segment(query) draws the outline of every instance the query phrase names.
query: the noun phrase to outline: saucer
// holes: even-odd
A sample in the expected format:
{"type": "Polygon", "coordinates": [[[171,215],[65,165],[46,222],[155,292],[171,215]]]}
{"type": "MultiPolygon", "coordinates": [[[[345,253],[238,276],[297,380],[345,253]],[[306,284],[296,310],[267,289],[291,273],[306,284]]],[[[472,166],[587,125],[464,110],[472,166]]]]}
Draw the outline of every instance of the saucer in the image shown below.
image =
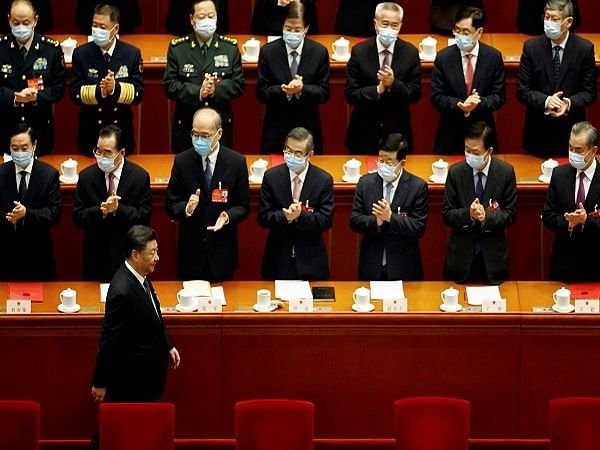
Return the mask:
{"type": "Polygon", "coordinates": [[[194,312],[197,310],[197,306],[194,306],[190,308],[183,308],[181,304],[178,303],[175,307],[175,309],[179,312],[183,312],[185,313],[190,312],[194,312]]]}
{"type": "Polygon", "coordinates": [[[357,183],[360,178],[360,176],[358,177],[348,177],[345,173],[343,176],[342,174],[342,179],[344,182],[353,183],[357,183]]]}
{"type": "Polygon", "coordinates": [[[263,184],[262,183],[263,178],[258,178],[253,175],[250,175],[248,178],[251,183],[263,184]]]}
{"type": "Polygon", "coordinates": [[[358,312],[370,312],[374,310],[375,309],[375,305],[372,303],[369,304],[368,307],[364,308],[365,307],[361,307],[357,304],[355,302],[352,306],[352,310],[358,312]]]}
{"type": "Polygon", "coordinates": [[[444,184],[446,180],[446,178],[439,178],[434,175],[430,175],[429,180],[435,183],[439,183],[444,184]]]}
{"type": "Polygon", "coordinates": [[[574,311],[575,310],[575,306],[573,304],[569,304],[568,306],[569,307],[564,309],[558,308],[557,304],[553,304],[555,305],[552,305],[552,310],[558,313],[569,313],[574,311]]]}
{"type": "Polygon", "coordinates": [[[462,305],[458,304],[454,306],[447,306],[447,305],[443,303],[441,304],[440,305],[440,310],[444,311],[445,312],[458,312],[462,310],[463,309],[462,305]]]}
{"type": "Polygon", "coordinates": [[[71,308],[66,308],[62,303],[58,305],[58,311],[59,311],[63,313],[75,313],[81,310],[81,305],[77,304],[76,304],[74,308],[70,309],[71,308]]]}
{"type": "Polygon", "coordinates": [[[550,178],[545,177],[544,175],[540,175],[538,178],[539,181],[544,183],[548,183],[550,182],[550,178]]]}
{"type": "Polygon", "coordinates": [[[345,62],[349,61],[350,57],[350,55],[343,57],[332,54],[331,57],[332,60],[339,62],[345,62]]]}
{"type": "Polygon", "coordinates": [[[423,61],[429,62],[433,62],[435,60],[436,56],[434,55],[433,57],[425,56],[423,53],[419,52],[419,58],[423,61]]]}
{"type": "Polygon", "coordinates": [[[254,311],[259,312],[271,312],[278,308],[278,304],[274,302],[271,302],[269,306],[270,307],[265,308],[261,307],[257,304],[254,304],[253,307],[254,311]]]}
{"type": "Polygon", "coordinates": [[[258,57],[254,58],[250,58],[245,54],[241,56],[242,61],[248,63],[257,63],[259,58],[258,57]]]}
{"type": "Polygon", "coordinates": [[[60,175],[59,178],[60,182],[68,184],[78,183],[78,174],[76,177],[72,178],[68,178],[63,175],[60,175]]]}

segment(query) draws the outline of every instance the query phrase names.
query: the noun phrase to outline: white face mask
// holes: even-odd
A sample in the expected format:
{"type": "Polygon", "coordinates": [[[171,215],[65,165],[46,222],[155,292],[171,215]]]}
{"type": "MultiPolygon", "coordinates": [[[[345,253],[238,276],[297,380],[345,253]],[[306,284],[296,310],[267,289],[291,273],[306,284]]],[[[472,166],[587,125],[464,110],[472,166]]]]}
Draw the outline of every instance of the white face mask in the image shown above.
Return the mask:
{"type": "Polygon", "coordinates": [[[385,163],[377,161],[378,168],[377,172],[379,175],[386,183],[394,181],[398,175],[396,171],[398,164],[391,166],[385,163]]]}
{"type": "Polygon", "coordinates": [[[556,22],[549,20],[544,20],[544,32],[547,38],[554,40],[558,39],[562,33],[561,27],[563,22],[556,22]]]}
{"type": "Polygon", "coordinates": [[[483,169],[486,163],[486,158],[487,152],[483,155],[476,155],[465,151],[465,158],[468,165],[475,170],[479,170],[483,169]]]}
{"type": "Polygon", "coordinates": [[[207,40],[211,38],[215,32],[217,27],[217,18],[204,18],[206,19],[195,20],[194,30],[202,39],[207,40]]]}
{"type": "Polygon", "coordinates": [[[576,152],[569,151],[569,162],[572,167],[578,170],[582,170],[586,165],[586,158],[589,153],[591,150],[584,154],[574,153],[576,152]]]}

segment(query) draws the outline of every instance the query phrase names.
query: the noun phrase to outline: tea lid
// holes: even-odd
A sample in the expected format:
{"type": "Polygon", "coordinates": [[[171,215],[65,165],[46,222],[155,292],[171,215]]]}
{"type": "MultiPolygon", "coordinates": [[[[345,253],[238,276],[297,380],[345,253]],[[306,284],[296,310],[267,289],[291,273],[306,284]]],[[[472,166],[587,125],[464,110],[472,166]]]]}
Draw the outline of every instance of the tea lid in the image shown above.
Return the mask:
{"type": "Polygon", "coordinates": [[[355,290],[355,294],[360,295],[366,295],[370,294],[370,290],[362,286],[361,287],[355,290]]]}
{"type": "Polygon", "coordinates": [[[61,292],[61,294],[67,296],[71,296],[76,294],[76,291],[70,288],[67,288],[61,292]]]}
{"type": "Polygon", "coordinates": [[[428,36],[422,40],[422,43],[427,44],[436,44],[437,42],[437,40],[431,36],[428,36]]]}
{"type": "Polygon", "coordinates": [[[459,291],[456,289],[452,287],[445,289],[443,292],[448,295],[458,295],[459,291]]]}
{"type": "Polygon", "coordinates": [[[334,40],[334,44],[339,45],[347,45],[349,42],[349,40],[348,40],[342,36],[335,41],[334,40]]]}
{"type": "Polygon", "coordinates": [[[560,295],[570,295],[571,291],[563,286],[555,292],[555,294],[560,295]]]}
{"type": "Polygon", "coordinates": [[[66,160],[62,163],[62,164],[67,167],[74,167],[78,165],[78,162],[75,160],[71,158],[70,158],[66,160]]]}
{"type": "Polygon", "coordinates": [[[543,164],[544,167],[549,167],[553,168],[558,166],[559,165],[558,161],[555,160],[551,158],[549,159],[544,161],[543,164]]]}
{"type": "Polygon", "coordinates": [[[448,166],[448,162],[447,162],[440,158],[440,159],[434,162],[433,165],[437,168],[443,168],[448,166]]]}

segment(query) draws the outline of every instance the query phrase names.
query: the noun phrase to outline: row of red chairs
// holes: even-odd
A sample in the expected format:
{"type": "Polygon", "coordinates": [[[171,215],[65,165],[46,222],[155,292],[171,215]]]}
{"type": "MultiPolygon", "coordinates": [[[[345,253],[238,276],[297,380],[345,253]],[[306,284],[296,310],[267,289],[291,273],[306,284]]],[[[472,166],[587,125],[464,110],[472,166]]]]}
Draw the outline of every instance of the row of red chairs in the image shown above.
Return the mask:
{"type": "MultiPolygon", "coordinates": [[[[314,406],[311,402],[293,400],[249,400],[235,404],[236,450],[312,450],[314,406]]],[[[442,397],[416,397],[395,401],[395,428],[396,450],[468,450],[470,403],[466,400],[442,397]]],[[[99,417],[100,442],[101,450],[174,450],[175,406],[171,403],[107,403],[101,405],[99,417]]],[[[550,423],[552,450],[598,450],[600,443],[600,398],[574,397],[551,400],[550,405],[550,423]]],[[[35,401],[0,401],[0,450],[38,450],[40,419],[40,405],[35,401]]]]}

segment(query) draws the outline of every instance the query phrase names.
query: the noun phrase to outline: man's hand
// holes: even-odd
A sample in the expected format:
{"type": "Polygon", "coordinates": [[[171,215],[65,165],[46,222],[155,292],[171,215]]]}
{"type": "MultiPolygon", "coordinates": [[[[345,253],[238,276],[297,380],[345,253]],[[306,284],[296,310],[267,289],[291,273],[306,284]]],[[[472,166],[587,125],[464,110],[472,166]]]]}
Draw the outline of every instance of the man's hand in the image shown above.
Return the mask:
{"type": "Polygon", "coordinates": [[[475,199],[470,206],[470,216],[473,220],[478,221],[482,223],[485,221],[486,211],[485,213],[485,208],[480,203],[478,198],[475,198],[475,199]]]}
{"type": "Polygon", "coordinates": [[[186,214],[191,215],[193,214],[199,202],[201,191],[200,189],[197,189],[195,193],[191,195],[186,206],[185,210],[186,214]]]}
{"type": "Polygon", "coordinates": [[[93,386],[92,385],[91,393],[93,398],[95,402],[100,402],[104,401],[106,394],[106,388],[100,388],[93,386]]]}
{"type": "Polygon", "coordinates": [[[174,368],[172,369],[177,369],[179,366],[181,359],[180,361],[180,356],[177,349],[174,346],[169,352],[170,367],[174,368]]]}
{"type": "Polygon", "coordinates": [[[215,87],[216,77],[209,74],[205,73],[205,77],[203,81],[201,86],[200,93],[201,100],[203,100],[214,95],[215,91],[215,87]]]}
{"type": "Polygon", "coordinates": [[[109,70],[106,76],[100,82],[101,93],[102,97],[106,97],[113,94],[115,89],[115,84],[116,84],[113,71],[109,70]]]}
{"type": "Polygon", "coordinates": [[[564,216],[568,223],[568,230],[571,231],[579,224],[584,225],[587,219],[587,213],[582,203],[579,203],[578,208],[573,212],[569,213],[565,213],[564,216]]]}
{"type": "Polygon", "coordinates": [[[20,91],[15,93],[15,103],[27,103],[36,102],[37,98],[38,90],[34,88],[27,87],[20,91]]]}
{"type": "Polygon", "coordinates": [[[281,89],[286,95],[291,96],[302,93],[303,89],[303,85],[302,76],[296,75],[293,80],[290,81],[290,83],[281,85],[281,89]]]}
{"type": "Polygon", "coordinates": [[[463,102],[457,103],[457,107],[465,113],[469,113],[473,111],[478,107],[481,102],[480,94],[474,89],[471,95],[463,102]]]}
{"type": "Polygon", "coordinates": [[[282,210],[289,224],[295,220],[300,216],[301,210],[301,202],[294,202],[288,207],[290,208],[283,208],[282,210]]]}
{"type": "Polygon", "coordinates": [[[16,224],[25,217],[26,213],[26,207],[19,202],[18,201],[14,201],[15,206],[12,211],[7,214],[6,217],[7,220],[14,225],[16,224]]]}
{"type": "Polygon", "coordinates": [[[119,201],[122,197],[115,195],[110,195],[105,202],[102,202],[100,206],[103,216],[110,214],[115,215],[118,209],[119,205],[119,201]]]}
{"type": "Polygon", "coordinates": [[[377,225],[380,226],[385,222],[390,222],[392,214],[391,208],[389,203],[383,199],[373,203],[372,209],[372,213],[376,216],[377,220],[377,225]]]}
{"type": "Polygon", "coordinates": [[[384,86],[383,87],[387,89],[387,88],[391,87],[395,77],[392,68],[386,65],[377,72],[377,78],[380,82],[380,84],[384,86]]]}
{"type": "Polygon", "coordinates": [[[552,117],[559,117],[565,114],[568,107],[568,102],[563,101],[563,91],[558,91],[551,96],[548,100],[547,107],[552,117]]]}
{"type": "Polygon", "coordinates": [[[222,211],[217,219],[215,225],[206,227],[208,228],[206,230],[215,232],[220,230],[224,227],[223,226],[229,223],[229,217],[227,212],[223,211],[222,211]]]}

